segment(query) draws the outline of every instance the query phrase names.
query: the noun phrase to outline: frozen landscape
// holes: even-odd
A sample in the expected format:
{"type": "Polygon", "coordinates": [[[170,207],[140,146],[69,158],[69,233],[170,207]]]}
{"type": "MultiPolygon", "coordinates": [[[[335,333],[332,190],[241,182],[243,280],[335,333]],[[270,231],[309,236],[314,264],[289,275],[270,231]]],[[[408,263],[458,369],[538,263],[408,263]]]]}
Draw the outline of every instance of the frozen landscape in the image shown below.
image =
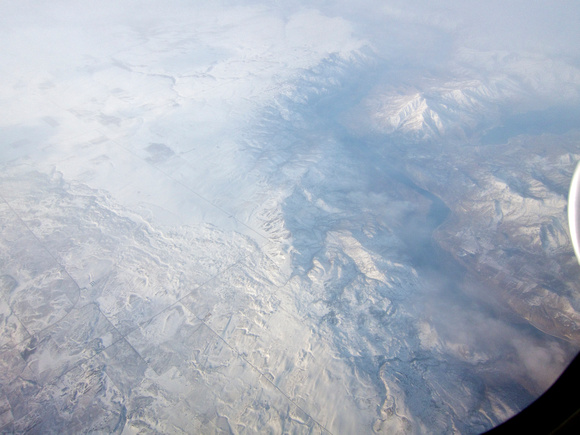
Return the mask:
{"type": "Polygon", "coordinates": [[[411,1],[313,2],[199,1],[29,1],[0,3],[0,348],[0,431],[4,433],[448,433],[481,433],[510,418],[546,390],[580,349],[580,267],[574,255],[566,221],[568,187],[580,154],[580,6],[572,1],[539,2],[411,1]]]}

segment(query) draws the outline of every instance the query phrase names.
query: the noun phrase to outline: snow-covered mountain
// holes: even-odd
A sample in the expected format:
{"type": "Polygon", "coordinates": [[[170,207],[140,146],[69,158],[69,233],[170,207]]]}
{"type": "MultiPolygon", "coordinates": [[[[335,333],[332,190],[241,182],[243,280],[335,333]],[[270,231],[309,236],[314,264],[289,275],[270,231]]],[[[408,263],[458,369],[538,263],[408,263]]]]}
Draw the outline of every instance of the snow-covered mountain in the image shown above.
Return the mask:
{"type": "Polygon", "coordinates": [[[11,3],[0,6],[3,78],[0,88],[0,199],[0,430],[8,432],[333,433],[480,433],[516,413],[548,387],[578,349],[578,274],[567,236],[564,210],[568,178],[578,157],[578,100],[580,81],[575,60],[563,54],[493,49],[472,38],[465,44],[457,38],[473,35],[439,10],[432,15],[367,1],[368,9],[333,1],[317,5],[229,2],[203,5],[180,2],[138,4],[106,2],[102,9],[76,6],[65,0],[49,6],[35,2],[25,14],[11,3]]]}

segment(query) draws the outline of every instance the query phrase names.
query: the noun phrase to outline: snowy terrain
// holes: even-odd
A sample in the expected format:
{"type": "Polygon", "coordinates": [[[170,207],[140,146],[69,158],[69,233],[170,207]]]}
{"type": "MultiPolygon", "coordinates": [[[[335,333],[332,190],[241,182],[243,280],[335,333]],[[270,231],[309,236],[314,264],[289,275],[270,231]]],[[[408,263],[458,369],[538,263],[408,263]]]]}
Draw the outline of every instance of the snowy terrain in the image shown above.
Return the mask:
{"type": "Polygon", "coordinates": [[[580,73],[577,50],[566,41],[577,32],[578,7],[563,1],[549,12],[531,6],[521,17],[508,7],[503,12],[515,22],[498,21],[495,37],[483,38],[494,15],[476,8],[469,13],[453,0],[442,10],[413,1],[407,4],[367,1],[360,9],[339,1],[304,6],[300,1],[274,6],[257,2],[105,2],[100,6],[63,0],[46,4],[35,1],[1,5],[0,162],[0,428],[4,432],[63,433],[96,432],[113,433],[480,433],[512,416],[548,388],[580,348],[580,273],[568,236],[565,199],[573,170],[580,157],[580,73]],[[544,15],[533,36],[524,24],[544,15]],[[559,34],[549,33],[551,20],[558,18],[559,34]]]}

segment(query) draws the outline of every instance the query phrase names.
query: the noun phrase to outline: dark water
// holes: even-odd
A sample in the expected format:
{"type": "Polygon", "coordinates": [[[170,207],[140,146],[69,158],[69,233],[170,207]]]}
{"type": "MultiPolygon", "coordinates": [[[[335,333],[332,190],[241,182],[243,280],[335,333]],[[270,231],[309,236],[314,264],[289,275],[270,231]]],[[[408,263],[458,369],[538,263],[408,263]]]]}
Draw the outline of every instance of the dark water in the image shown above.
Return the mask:
{"type": "MultiPolygon", "coordinates": [[[[392,362],[391,373],[404,373],[412,382],[404,383],[410,396],[417,397],[415,412],[420,415],[432,392],[455,388],[455,373],[464,380],[462,385],[469,383],[469,396],[481,401],[484,410],[488,380],[468,363],[449,355],[422,353],[415,334],[414,321],[429,314],[431,321],[443,336],[455,341],[454,330],[465,330],[462,340],[476,348],[484,342],[483,351],[491,353],[500,363],[491,362],[486,369],[490,373],[496,370],[507,379],[494,392],[516,409],[521,408],[534,399],[525,389],[503,373],[501,359],[510,351],[509,340],[500,337],[492,343],[486,331],[480,331],[469,325],[470,315],[476,316],[482,325],[487,322],[522,337],[546,340],[545,335],[524,321],[516,320],[507,307],[487,297],[481,297],[473,291],[489,292],[483,283],[470,283],[470,289],[466,289],[467,271],[452,255],[440,248],[433,238],[434,231],[449,218],[451,211],[441,199],[416,183],[412,175],[406,172],[406,146],[387,136],[380,137],[352,132],[343,122],[350,108],[357,105],[378,79],[371,74],[346,72],[343,84],[328,95],[313,95],[306,107],[295,103],[294,111],[303,115],[299,122],[274,120],[275,125],[267,131],[284,132],[292,136],[292,142],[304,147],[318,140],[326,140],[336,145],[324,149],[327,155],[312,165],[312,178],[306,174],[300,181],[300,185],[340,212],[322,211],[302,195],[300,188],[287,200],[284,209],[286,223],[293,236],[297,254],[292,261],[305,271],[309,270],[314,256],[323,257],[327,232],[345,228],[355,234],[364,223],[376,218],[366,216],[364,211],[373,208],[372,192],[395,204],[405,203],[409,211],[401,217],[395,212],[387,222],[402,246],[386,247],[388,255],[401,254],[401,262],[413,266],[419,275],[422,285],[409,299],[392,298],[392,306],[407,314],[392,318],[392,328],[406,343],[400,354],[404,357],[407,352],[421,356],[423,362],[412,365],[403,357],[398,363],[392,362]],[[419,391],[427,378],[436,380],[444,387],[419,391]],[[424,207],[425,199],[430,205],[427,212],[424,207]],[[455,369],[448,376],[447,368],[455,369]]],[[[559,132],[576,128],[580,109],[555,108],[550,110],[511,117],[505,121],[510,128],[500,127],[489,132],[483,139],[489,144],[519,134],[540,131],[559,132]],[[546,122],[553,124],[546,129],[546,122]]],[[[336,345],[345,358],[350,358],[358,369],[376,377],[380,363],[373,359],[374,352],[363,347],[359,350],[364,357],[353,357],[344,345],[344,333],[336,317],[347,318],[356,311],[340,298],[342,282],[338,280],[325,288],[324,298],[332,308],[336,345]]],[[[359,231],[357,240],[367,249],[381,254],[383,247],[376,239],[368,240],[359,231]]],[[[362,324],[356,333],[364,337],[374,337],[362,324]]],[[[453,407],[444,404],[445,409],[430,412],[440,417],[453,407]]],[[[466,423],[465,430],[477,431],[474,420],[466,423]]],[[[442,170],[426,165],[424,172],[442,170]]],[[[485,420],[485,428],[498,421],[485,420]]],[[[389,234],[385,234],[385,243],[390,243],[389,234]]],[[[380,228],[380,215],[374,223],[380,228]]],[[[344,269],[344,276],[354,274],[344,269]]],[[[384,331],[391,331],[387,322],[384,331]]],[[[474,414],[480,408],[475,403],[474,414]]],[[[343,269],[355,266],[344,264],[343,269]]],[[[276,136],[270,141],[276,144],[276,136]]],[[[374,315],[370,310],[367,317],[374,315]]],[[[442,419],[441,428],[446,426],[442,419]]]]}
{"type": "Polygon", "coordinates": [[[501,126],[494,128],[484,135],[481,140],[481,144],[485,145],[506,143],[508,139],[515,136],[524,134],[533,135],[538,135],[546,133],[553,134],[563,134],[576,129],[580,129],[580,107],[562,106],[557,106],[539,111],[532,111],[507,117],[501,126]]]}
{"type": "Polygon", "coordinates": [[[366,179],[370,190],[375,190],[375,186],[380,186],[379,191],[383,189],[387,196],[397,197],[400,192],[391,192],[392,186],[401,185],[421,195],[432,204],[427,215],[411,212],[399,226],[398,235],[406,246],[405,255],[415,267],[440,270],[452,264],[454,270],[456,262],[446,253],[442,252],[433,239],[433,233],[449,216],[450,210],[442,200],[432,193],[418,186],[404,171],[404,153],[391,153],[390,149],[398,147],[388,136],[370,134],[360,136],[344,125],[344,121],[349,119],[350,109],[358,105],[378,83],[383,83],[386,76],[392,73],[388,65],[379,61],[371,67],[360,69],[356,65],[353,69],[346,68],[342,77],[341,85],[329,94],[317,96],[310,100],[311,104],[307,109],[310,128],[338,141],[347,152],[349,161],[359,174],[358,179],[366,179]]]}
{"type": "MultiPolygon", "coordinates": [[[[424,268],[425,267],[438,269],[442,267],[442,253],[440,248],[436,244],[433,239],[433,232],[450,216],[450,210],[447,206],[439,197],[415,184],[405,173],[392,166],[383,165],[388,169],[390,175],[398,181],[430,201],[431,205],[428,214],[423,216],[408,216],[405,224],[399,234],[407,246],[407,252],[414,267],[424,268]]],[[[449,265],[450,258],[446,258],[445,264],[449,265]]]]}

